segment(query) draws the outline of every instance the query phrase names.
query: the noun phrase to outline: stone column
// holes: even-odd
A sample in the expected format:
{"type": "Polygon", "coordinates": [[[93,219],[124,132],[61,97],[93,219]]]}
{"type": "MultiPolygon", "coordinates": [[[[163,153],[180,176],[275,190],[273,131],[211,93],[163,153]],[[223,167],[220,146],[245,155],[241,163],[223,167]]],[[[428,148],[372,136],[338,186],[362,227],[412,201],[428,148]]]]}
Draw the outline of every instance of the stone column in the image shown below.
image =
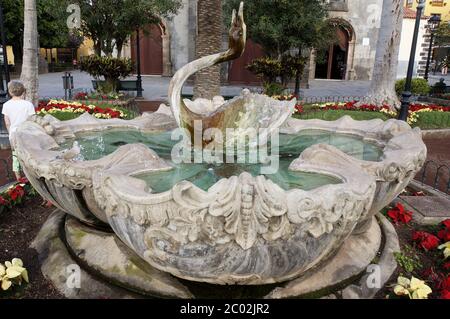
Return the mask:
{"type": "Polygon", "coordinates": [[[356,43],[354,34],[353,36],[352,34],[352,39],[349,43],[348,49],[347,66],[346,76],[345,79],[348,80],[355,80],[354,60],[355,48],[356,43]]]}
{"type": "Polygon", "coordinates": [[[162,38],[163,64],[163,71],[162,76],[164,76],[169,77],[173,75],[172,70],[171,56],[170,41],[170,36],[168,33],[167,28],[162,34],[162,38]]]}

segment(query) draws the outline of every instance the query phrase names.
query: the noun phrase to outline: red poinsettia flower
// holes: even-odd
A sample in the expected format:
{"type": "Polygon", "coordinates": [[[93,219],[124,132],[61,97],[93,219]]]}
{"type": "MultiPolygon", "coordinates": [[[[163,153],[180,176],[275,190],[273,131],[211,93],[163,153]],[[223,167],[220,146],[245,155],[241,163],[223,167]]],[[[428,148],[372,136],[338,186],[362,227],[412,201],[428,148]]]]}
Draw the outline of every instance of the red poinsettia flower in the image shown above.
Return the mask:
{"type": "Polygon", "coordinates": [[[441,292],[440,299],[450,300],[450,290],[444,290],[441,292]]]}
{"type": "Polygon", "coordinates": [[[412,212],[408,211],[405,210],[403,205],[399,203],[398,203],[395,208],[394,208],[387,213],[394,223],[402,223],[406,224],[410,222],[412,219],[412,212]]]}
{"type": "Polygon", "coordinates": [[[25,177],[23,177],[18,180],[19,184],[28,184],[29,182],[29,180],[25,177]]]}
{"type": "Polygon", "coordinates": [[[420,247],[427,251],[432,250],[437,248],[439,244],[439,238],[429,233],[421,231],[414,231],[412,237],[413,241],[415,241],[419,246],[420,247]]]}
{"type": "Polygon", "coordinates": [[[446,276],[448,277],[444,277],[441,281],[439,281],[437,285],[439,291],[440,289],[441,291],[440,298],[443,299],[450,299],[450,276],[446,276]]]}
{"type": "Polygon", "coordinates": [[[450,219],[448,219],[444,221],[443,220],[442,224],[444,227],[444,229],[440,230],[437,235],[439,238],[445,242],[450,241],[450,219]]]}
{"type": "Polygon", "coordinates": [[[444,220],[442,223],[442,226],[443,224],[445,228],[450,229],[450,219],[446,219],[448,220],[444,220]]]}
{"type": "Polygon", "coordinates": [[[448,270],[450,270],[450,261],[449,261],[445,263],[444,262],[443,269],[448,270]]]}
{"type": "Polygon", "coordinates": [[[438,232],[437,236],[442,240],[445,242],[446,242],[450,241],[450,229],[446,228],[448,229],[444,229],[438,232]]]}
{"type": "Polygon", "coordinates": [[[16,186],[8,191],[8,195],[10,196],[11,200],[15,201],[18,199],[22,198],[25,194],[25,192],[22,186],[18,185],[16,185],[16,186]]]}
{"type": "Polygon", "coordinates": [[[295,108],[298,113],[302,113],[303,111],[303,106],[299,104],[298,103],[295,107],[295,108]]]}
{"type": "Polygon", "coordinates": [[[0,198],[0,205],[7,205],[8,203],[7,199],[6,201],[1,195],[0,198]]]}

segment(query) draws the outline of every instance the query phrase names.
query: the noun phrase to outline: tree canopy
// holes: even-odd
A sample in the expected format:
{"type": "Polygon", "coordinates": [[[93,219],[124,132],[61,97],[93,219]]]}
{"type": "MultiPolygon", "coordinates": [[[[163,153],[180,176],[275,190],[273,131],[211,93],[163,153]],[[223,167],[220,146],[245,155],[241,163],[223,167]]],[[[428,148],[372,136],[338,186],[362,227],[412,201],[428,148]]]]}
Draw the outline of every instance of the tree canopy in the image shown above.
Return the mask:
{"type": "MultiPolygon", "coordinates": [[[[328,14],[326,1],[322,0],[246,0],[244,9],[249,38],[263,46],[267,54],[273,57],[278,57],[287,51],[291,49],[319,48],[330,43],[331,28],[326,19],[328,14]]],[[[238,7],[240,0],[224,0],[225,17],[230,17],[232,9],[238,7]]]]}
{"type": "Polygon", "coordinates": [[[435,45],[440,46],[446,46],[450,45],[450,24],[448,23],[442,23],[436,31],[435,45]]]}
{"type": "MultiPolygon", "coordinates": [[[[287,57],[291,65],[295,65],[295,68],[291,68],[290,72],[282,71],[282,82],[287,82],[291,76],[295,76],[295,94],[299,95],[300,83],[300,78],[303,72],[306,61],[303,56],[305,49],[320,49],[332,43],[335,26],[327,21],[328,13],[328,3],[324,0],[246,0],[244,13],[248,31],[248,37],[263,47],[265,52],[273,61],[266,60],[258,61],[264,64],[269,61],[273,65],[283,65],[282,61],[287,57]]],[[[232,9],[238,7],[241,0],[224,0],[224,17],[230,17],[232,9]]]]}
{"type": "MultiPolygon", "coordinates": [[[[69,47],[75,44],[72,40],[69,29],[66,24],[67,16],[66,10],[67,6],[70,1],[66,0],[39,0],[36,4],[38,25],[39,41],[40,47],[48,48],[69,47]]],[[[14,50],[15,55],[19,60],[22,55],[24,25],[24,0],[3,0],[2,2],[4,13],[4,20],[7,44],[12,45],[14,50]]]]}
{"type": "Polygon", "coordinates": [[[161,18],[167,18],[172,15],[177,13],[181,5],[181,0],[73,0],[72,2],[80,5],[81,11],[81,33],[85,36],[90,38],[94,41],[95,51],[99,56],[102,52],[110,56],[116,48],[119,55],[123,45],[125,44],[130,35],[134,33],[138,28],[142,28],[147,25],[158,23],[161,18]]]}

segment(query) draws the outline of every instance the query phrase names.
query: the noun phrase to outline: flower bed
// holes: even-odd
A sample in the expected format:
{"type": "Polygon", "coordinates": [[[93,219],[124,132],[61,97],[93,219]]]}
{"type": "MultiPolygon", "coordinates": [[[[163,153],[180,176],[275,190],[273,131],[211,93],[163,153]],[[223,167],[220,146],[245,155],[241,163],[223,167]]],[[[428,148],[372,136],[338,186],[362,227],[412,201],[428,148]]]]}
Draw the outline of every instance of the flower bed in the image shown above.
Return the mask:
{"type": "Polygon", "coordinates": [[[26,178],[22,178],[19,182],[9,187],[7,190],[0,194],[0,213],[11,209],[15,206],[21,204],[24,199],[30,197],[34,197],[37,193],[26,178]]]}
{"type": "Polygon", "coordinates": [[[79,92],[81,93],[77,93],[74,97],[74,100],[104,100],[108,101],[113,100],[121,100],[128,99],[128,98],[125,94],[121,93],[114,92],[106,94],[102,94],[95,92],[89,93],[83,92],[79,92]]]}
{"type": "MultiPolygon", "coordinates": [[[[357,119],[379,118],[384,119],[393,118],[397,118],[398,114],[396,111],[392,111],[389,105],[378,106],[370,104],[364,104],[358,105],[358,102],[344,102],[342,103],[325,103],[305,105],[297,104],[295,111],[295,115],[298,117],[307,119],[314,118],[314,112],[326,111],[335,112],[337,117],[355,112],[370,112],[374,115],[361,116],[357,119]]],[[[414,103],[410,105],[407,121],[411,126],[419,126],[425,128],[433,128],[450,127],[450,106],[443,106],[431,104],[414,103]]]]}
{"type": "Polygon", "coordinates": [[[47,101],[40,101],[36,114],[43,116],[49,114],[53,115],[58,118],[67,119],[75,118],[84,113],[88,113],[100,119],[109,119],[114,118],[127,119],[131,118],[131,114],[129,111],[116,107],[110,107],[98,106],[91,104],[87,105],[79,102],[70,102],[62,100],[51,100],[47,101]]]}
{"type": "Polygon", "coordinates": [[[84,92],[80,92],[74,96],[73,101],[75,101],[87,105],[93,104],[99,106],[105,105],[109,105],[112,107],[120,107],[129,110],[136,111],[138,107],[137,103],[135,98],[127,94],[119,93],[115,92],[107,94],[102,94],[95,92],[88,93],[84,92]]]}
{"type": "MultiPolygon", "coordinates": [[[[450,299],[450,220],[447,220],[436,226],[422,226],[415,224],[412,218],[412,213],[407,211],[401,204],[397,204],[396,206],[385,211],[386,216],[391,220],[395,227],[400,239],[401,247],[401,251],[394,254],[399,267],[397,275],[393,282],[386,286],[386,292],[388,298],[432,299],[450,299]]],[[[423,196],[425,195],[417,192],[417,196],[423,196]]]]}

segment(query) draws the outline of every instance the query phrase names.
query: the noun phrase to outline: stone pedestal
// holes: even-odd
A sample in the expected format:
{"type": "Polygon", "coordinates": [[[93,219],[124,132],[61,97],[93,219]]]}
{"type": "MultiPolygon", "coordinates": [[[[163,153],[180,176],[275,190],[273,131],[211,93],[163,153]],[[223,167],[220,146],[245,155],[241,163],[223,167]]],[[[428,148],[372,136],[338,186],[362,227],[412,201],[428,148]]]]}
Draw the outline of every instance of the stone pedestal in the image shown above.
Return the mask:
{"type": "Polygon", "coordinates": [[[397,267],[392,252],[400,250],[395,231],[392,226],[383,216],[379,215],[376,223],[375,218],[367,231],[361,234],[350,236],[344,244],[333,257],[301,277],[286,283],[251,287],[247,286],[223,286],[191,282],[179,279],[151,267],[122,243],[114,234],[89,227],[57,210],[49,218],[32,244],[39,254],[42,265],[42,272],[62,294],[69,298],[142,298],[147,296],[169,298],[336,298],[336,296],[348,298],[371,298],[385,283],[397,267]],[[377,266],[380,270],[380,287],[367,288],[367,277],[377,266]],[[73,288],[74,278],[79,275],[79,286],[73,288]],[[382,246],[382,233],[386,239],[386,243],[382,246]]]}

